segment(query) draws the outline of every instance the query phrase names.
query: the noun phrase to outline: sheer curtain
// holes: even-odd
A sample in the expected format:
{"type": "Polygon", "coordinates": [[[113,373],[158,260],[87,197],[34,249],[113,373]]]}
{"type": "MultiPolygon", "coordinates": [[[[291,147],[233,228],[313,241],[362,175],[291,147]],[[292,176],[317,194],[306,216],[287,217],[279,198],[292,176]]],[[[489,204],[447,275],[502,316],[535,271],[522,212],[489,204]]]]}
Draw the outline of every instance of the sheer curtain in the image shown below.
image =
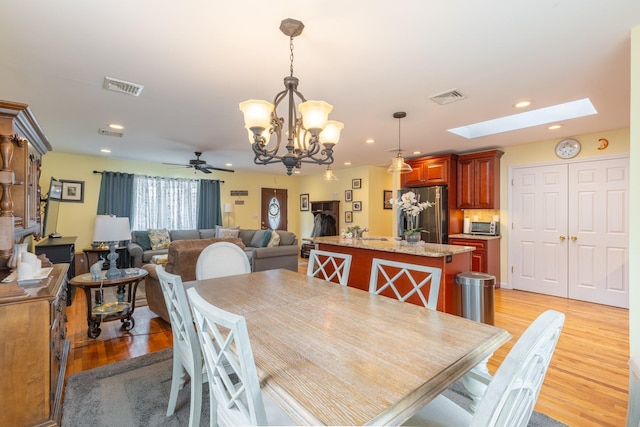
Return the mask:
{"type": "Polygon", "coordinates": [[[199,180],[178,178],[169,178],[135,175],[133,188],[132,225],[132,230],[143,230],[153,228],[163,228],[171,230],[197,229],[197,217],[199,186],[199,180]]]}

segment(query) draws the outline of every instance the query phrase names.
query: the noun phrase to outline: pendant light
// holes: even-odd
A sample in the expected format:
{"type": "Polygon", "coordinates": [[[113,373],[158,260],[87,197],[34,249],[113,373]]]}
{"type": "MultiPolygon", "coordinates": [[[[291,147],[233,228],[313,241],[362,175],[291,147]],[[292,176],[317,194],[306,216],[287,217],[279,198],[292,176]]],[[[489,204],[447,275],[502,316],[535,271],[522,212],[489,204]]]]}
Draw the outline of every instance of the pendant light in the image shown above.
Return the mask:
{"type": "Polygon", "coordinates": [[[327,168],[325,172],[322,177],[322,180],[325,181],[338,181],[338,179],[333,173],[331,166],[327,166],[327,168]]]}
{"type": "Polygon", "coordinates": [[[400,144],[401,140],[400,122],[402,118],[406,117],[406,112],[397,112],[393,114],[394,118],[398,119],[398,150],[396,158],[392,162],[386,172],[393,173],[397,172],[400,173],[408,173],[412,171],[412,167],[405,162],[403,157],[401,153],[401,148],[400,144]]]}

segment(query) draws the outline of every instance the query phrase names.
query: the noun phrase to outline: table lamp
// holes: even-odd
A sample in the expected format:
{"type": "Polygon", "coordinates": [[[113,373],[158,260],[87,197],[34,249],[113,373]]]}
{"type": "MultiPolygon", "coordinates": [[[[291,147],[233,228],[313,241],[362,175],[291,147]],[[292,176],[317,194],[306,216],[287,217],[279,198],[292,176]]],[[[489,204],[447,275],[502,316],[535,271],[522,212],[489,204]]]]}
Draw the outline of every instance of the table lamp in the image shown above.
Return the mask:
{"type": "Polygon", "coordinates": [[[113,217],[97,216],[95,222],[94,233],[93,240],[97,242],[108,242],[110,251],[106,258],[109,260],[109,269],[106,273],[105,278],[110,279],[123,276],[117,267],[116,262],[119,256],[115,250],[116,244],[120,241],[131,239],[131,234],[129,218],[125,217],[113,217]]]}

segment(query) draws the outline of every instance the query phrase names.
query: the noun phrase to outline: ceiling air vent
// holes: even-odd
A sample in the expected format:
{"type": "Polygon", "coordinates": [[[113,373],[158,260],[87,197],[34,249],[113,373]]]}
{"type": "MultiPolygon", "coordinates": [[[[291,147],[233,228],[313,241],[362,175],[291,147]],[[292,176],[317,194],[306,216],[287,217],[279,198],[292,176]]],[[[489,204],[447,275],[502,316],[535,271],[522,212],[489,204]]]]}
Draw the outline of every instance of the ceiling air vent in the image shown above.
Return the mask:
{"type": "Polygon", "coordinates": [[[98,134],[106,136],[119,137],[123,137],[123,132],[114,131],[102,129],[98,129],[98,134]]]}
{"type": "Polygon", "coordinates": [[[443,105],[458,101],[466,98],[467,97],[456,89],[453,89],[448,91],[438,94],[431,96],[430,99],[438,104],[443,105]]]}
{"type": "Polygon", "coordinates": [[[120,80],[106,76],[108,77],[104,77],[103,88],[105,89],[127,94],[135,96],[139,96],[144,86],[137,84],[120,80]]]}

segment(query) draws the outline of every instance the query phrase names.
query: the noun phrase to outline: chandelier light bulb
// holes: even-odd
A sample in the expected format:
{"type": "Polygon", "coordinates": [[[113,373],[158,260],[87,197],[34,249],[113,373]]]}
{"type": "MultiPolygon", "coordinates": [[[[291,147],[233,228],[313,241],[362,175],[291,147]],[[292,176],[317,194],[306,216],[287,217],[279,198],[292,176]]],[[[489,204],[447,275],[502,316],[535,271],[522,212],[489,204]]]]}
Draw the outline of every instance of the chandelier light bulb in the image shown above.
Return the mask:
{"type": "Polygon", "coordinates": [[[253,130],[253,128],[262,129],[257,133],[259,134],[263,132],[261,131],[270,127],[272,113],[274,110],[274,104],[263,100],[248,100],[239,104],[240,111],[244,114],[245,128],[253,130]]]}
{"type": "Polygon", "coordinates": [[[332,144],[334,145],[338,143],[342,129],[344,128],[344,124],[342,122],[334,121],[328,121],[326,126],[320,134],[319,139],[322,144],[332,144]]]}
{"type": "Polygon", "coordinates": [[[334,107],[323,101],[307,101],[300,104],[298,108],[303,120],[303,124],[304,128],[316,134],[327,126],[328,116],[334,107]]]}

